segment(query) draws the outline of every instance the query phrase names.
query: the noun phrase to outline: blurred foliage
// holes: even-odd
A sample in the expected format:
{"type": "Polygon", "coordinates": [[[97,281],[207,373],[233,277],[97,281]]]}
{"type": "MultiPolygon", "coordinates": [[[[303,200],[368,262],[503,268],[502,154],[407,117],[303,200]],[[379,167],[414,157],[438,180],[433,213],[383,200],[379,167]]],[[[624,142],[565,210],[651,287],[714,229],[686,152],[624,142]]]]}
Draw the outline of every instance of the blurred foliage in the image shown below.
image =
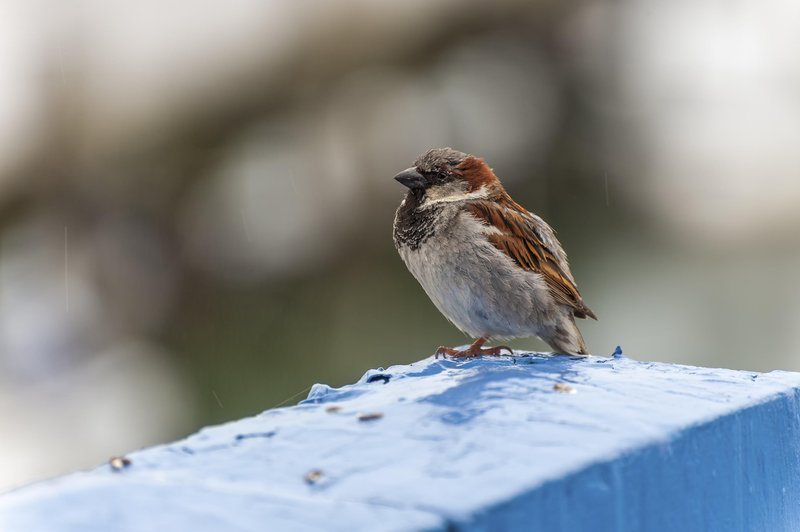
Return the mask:
{"type": "MultiPolygon", "coordinates": [[[[314,381],[342,386],[372,367],[414,362],[437,348],[469,341],[438,313],[396,256],[391,240],[391,222],[403,192],[390,177],[430,147],[448,145],[485,157],[515,198],[557,228],[585,298],[601,321],[581,324],[591,350],[608,355],[619,343],[631,357],[759,370],[800,368],[800,291],[791,282],[800,264],[798,153],[800,101],[794,5],[785,0],[715,7],[711,3],[497,1],[493,3],[442,1],[292,3],[248,0],[227,5],[82,0],[44,15],[38,2],[7,1],[0,22],[1,81],[0,108],[0,415],[7,438],[0,447],[0,488],[104,460],[139,446],[173,439],[204,426],[298,401],[314,381]]],[[[546,349],[537,339],[513,343],[527,349],[546,349]]]]}

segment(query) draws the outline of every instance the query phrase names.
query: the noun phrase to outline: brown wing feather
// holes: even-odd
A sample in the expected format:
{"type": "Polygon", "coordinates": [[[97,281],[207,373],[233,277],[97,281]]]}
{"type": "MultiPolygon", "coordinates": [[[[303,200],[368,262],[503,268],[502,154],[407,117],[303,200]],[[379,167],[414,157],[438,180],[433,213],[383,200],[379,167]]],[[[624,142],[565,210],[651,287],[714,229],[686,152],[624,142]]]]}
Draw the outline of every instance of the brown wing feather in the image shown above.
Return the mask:
{"type": "Polygon", "coordinates": [[[573,308],[574,317],[598,319],[583,301],[568,267],[566,257],[552,230],[539,218],[534,216],[514,201],[506,193],[490,201],[479,200],[471,202],[467,207],[468,211],[485,224],[495,227],[500,232],[487,236],[492,243],[524,269],[542,274],[554,298],[560,302],[573,308]]]}

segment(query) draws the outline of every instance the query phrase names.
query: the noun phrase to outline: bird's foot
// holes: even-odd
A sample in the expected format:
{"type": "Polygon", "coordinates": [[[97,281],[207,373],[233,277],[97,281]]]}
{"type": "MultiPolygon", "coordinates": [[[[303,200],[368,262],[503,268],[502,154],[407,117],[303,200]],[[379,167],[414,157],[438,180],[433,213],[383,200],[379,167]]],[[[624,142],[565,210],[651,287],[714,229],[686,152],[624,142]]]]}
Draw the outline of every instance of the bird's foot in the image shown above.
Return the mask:
{"type": "Polygon", "coordinates": [[[447,358],[447,356],[455,357],[459,351],[455,349],[443,346],[440,346],[435,353],[435,359],[443,358],[447,358]]]}
{"type": "Polygon", "coordinates": [[[442,346],[436,350],[435,357],[437,360],[441,355],[443,359],[447,357],[456,358],[472,358],[486,355],[489,356],[497,356],[501,355],[503,350],[507,350],[509,354],[513,355],[513,350],[509,347],[505,346],[501,346],[490,348],[481,348],[487,340],[481,338],[464,351],[442,346]]]}
{"type": "Polygon", "coordinates": [[[508,354],[513,356],[513,351],[510,347],[506,346],[498,346],[493,348],[481,349],[479,350],[479,354],[481,355],[498,356],[502,355],[502,351],[505,350],[509,353],[508,354]]]}

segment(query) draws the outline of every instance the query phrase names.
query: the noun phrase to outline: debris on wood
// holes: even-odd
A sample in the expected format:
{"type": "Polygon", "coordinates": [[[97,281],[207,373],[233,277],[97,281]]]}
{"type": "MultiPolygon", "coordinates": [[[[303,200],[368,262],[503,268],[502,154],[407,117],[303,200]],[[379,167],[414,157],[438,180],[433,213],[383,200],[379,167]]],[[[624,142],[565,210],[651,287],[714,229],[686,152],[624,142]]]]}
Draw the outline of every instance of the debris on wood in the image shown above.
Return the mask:
{"type": "Polygon", "coordinates": [[[380,373],[379,374],[375,374],[369,377],[366,382],[369,383],[373,383],[379,381],[383,381],[384,384],[388,383],[391,378],[391,374],[380,373]]]}
{"type": "Polygon", "coordinates": [[[578,391],[573,387],[565,383],[558,382],[554,384],[553,389],[556,392],[566,394],[574,394],[578,391]]]}
{"type": "Polygon", "coordinates": [[[325,474],[322,470],[314,469],[309,471],[304,475],[304,479],[307,484],[312,485],[316,484],[325,478],[325,474]]]}

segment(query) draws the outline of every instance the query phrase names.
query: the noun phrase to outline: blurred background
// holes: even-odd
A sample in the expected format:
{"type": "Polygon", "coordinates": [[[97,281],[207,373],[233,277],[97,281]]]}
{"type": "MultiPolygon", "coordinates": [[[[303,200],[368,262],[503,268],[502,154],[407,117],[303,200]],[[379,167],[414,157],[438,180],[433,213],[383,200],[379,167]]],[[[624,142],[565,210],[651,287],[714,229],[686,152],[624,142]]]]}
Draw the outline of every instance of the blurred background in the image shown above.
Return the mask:
{"type": "MultiPolygon", "coordinates": [[[[310,383],[351,383],[369,368],[410,362],[430,355],[436,347],[469,341],[438,313],[396,255],[391,238],[392,219],[405,191],[390,178],[428,148],[447,145],[485,157],[516,199],[557,227],[586,301],[601,320],[581,324],[592,352],[607,356],[619,343],[632,358],[756,370],[800,370],[800,68],[800,3],[793,1],[536,0],[237,1],[5,0],[0,9],[0,490],[104,461],[109,457],[303,398],[310,383]]],[[[512,344],[519,348],[547,349],[532,338],[512,344]]]]}

